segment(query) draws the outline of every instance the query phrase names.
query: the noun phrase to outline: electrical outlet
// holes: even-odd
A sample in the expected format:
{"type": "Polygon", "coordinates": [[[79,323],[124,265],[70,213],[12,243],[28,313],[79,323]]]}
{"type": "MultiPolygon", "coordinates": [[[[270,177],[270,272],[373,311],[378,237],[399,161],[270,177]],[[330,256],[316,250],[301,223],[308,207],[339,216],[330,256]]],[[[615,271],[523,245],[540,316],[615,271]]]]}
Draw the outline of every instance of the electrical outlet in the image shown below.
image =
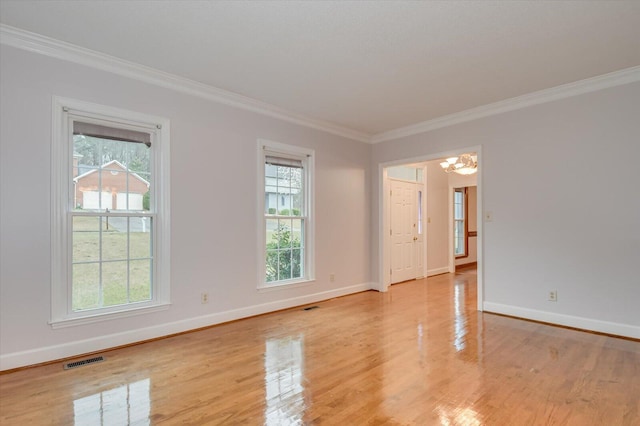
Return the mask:
{"type": "Polygon", "coordinates": [[[555,290],[550,290],[548,294],[548,301],[557,302],[557,291],[555,290]]]}
{"type": "Polygon", "coordinates": [[[330,274],[329,277],[330,282],[334,282],[335,280],[335,274],[330,274]]]}
{"type": "Polygon", "coordinates": [[[203,292],[202,294],[201,292],[201,303],[203,304],[207,304],[209,301],[209,296],[207,292],[203,292]]]}

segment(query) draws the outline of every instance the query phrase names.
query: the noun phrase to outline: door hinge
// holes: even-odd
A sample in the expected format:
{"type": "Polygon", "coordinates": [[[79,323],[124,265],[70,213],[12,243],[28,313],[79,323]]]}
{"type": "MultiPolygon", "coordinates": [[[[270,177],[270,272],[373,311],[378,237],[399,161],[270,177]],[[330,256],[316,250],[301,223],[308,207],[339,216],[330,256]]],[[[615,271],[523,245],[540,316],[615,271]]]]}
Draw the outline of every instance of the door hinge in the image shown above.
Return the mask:
{"type": "Polygon", "coordinates": [[[392,190],[390,190],[390,196],[392,196],[392,190]]]}
{"type": "Polygon", "coordinates": [[[390,275],[392,275],[392,270],[390,267],[390,275]]]}

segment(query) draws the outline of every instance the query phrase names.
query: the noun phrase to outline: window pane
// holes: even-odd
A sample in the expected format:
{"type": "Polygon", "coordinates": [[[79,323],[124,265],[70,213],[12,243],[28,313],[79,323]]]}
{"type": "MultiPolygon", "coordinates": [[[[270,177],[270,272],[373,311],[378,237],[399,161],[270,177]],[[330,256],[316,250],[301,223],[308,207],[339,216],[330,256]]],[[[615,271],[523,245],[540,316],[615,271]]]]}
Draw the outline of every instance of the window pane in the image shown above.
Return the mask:
{"type": "Polygon", "coordinates": [[[73,135],[73,161],[72,174],[74,190],[74,200],[73,207],[76,209],[98,209],[99,207],[98,175],[97,173],[99,152],[100,148],[96,139],[78,135],[73,135]],[[91,194],[84,197],[83,195],[90,192],[91,194]]]}
{"type": "Polygon", "coordinates": [[[135,260],[130,262],[130,302],[137,302],[150,300],[152,296],[151,292],[152,262],[151,260],[135,260]]]}
{"type": "Polygon", "coordinates": [[[73,217],[73,232],[72,236],[73,242],[73,250],[72,263],[88,261],[98,261],[100,257],[100,218],[96,217],[73,217]]]}
{"type": "Polygon", "coordinates": [[[129,255],[131,259],[135,259],[148,258],[152,257],[151,245],[152,245],[151,231],[152,219],[148,217],[129,217],[130,236],[129,237],[130,251],[129,255]]]}
{"type": "Polygon", "coordinates": [[[298,278],[302,277],[302,267],[303,263],[302,258],[302,249],[293,249],[291,258],[292,264],[291,270],[292,272],[292,278],[298,278]]]}
{"type": "Polygon", "coordinates": [[[270,177],[277,178],[277,166],[270,164],[265,164],[265,175],[266,177],[270,177]]]}
{"type": "Polygon", "coordinates": [[[275,186],[271,187],[267,186],[265,194],[265,214],[276,214],[277,210],[277,190],[275,186]]]}
{"type": "Polygon", "coordinates": [[[127,226],[128,218],[122,217],[101,217],[105,225],[105,230],[102,234],[102,260],[122,260],[127,259],[128,255],[127,250],[127,226]]]}
{"type": "Polygon", "coordinates": [[[100,263],[85,263],[83,264],[73,264],[72,269],[73,292],[72,295],[72,309],[75,311],[95,308],[99,307],[100,299],[100,263]]]}
{"type": "Polygon", "coordinates": [[[278,239],[277,237],[278,244],[278,248],[282,249],[283,248],[291,248],[291,219],[278,219],[278,239]]]}
{"type": "Polygon", "coordinates": [[[281,249],[279,252],[279,259],[278,280],[287,280],[292,278],[291,271],[291,257],[292,253],[291,249],[281,249]]]}
{"type": "Polygon", "coordinates": [[[291,203],[290,188],[286,187],[278,187],[278,214],[286,216],[291,214],[291,203]]]}
{"type": "Polygon", "coordinates": [[[465,253],[464,228],[464,221],[456,221],[454,229],[454,236],[455,254],[457,255],[465,253]]]}
{"type": "Polygon", "coordinates": [[[266,282],[277,281],[278,277],[278,269],[279,265],[278,252],[279,251],[268,244],[266,252],[266,282]]]}
{"type": "Polygon", "coordinates": [[[303,219],[293,219],[291,222],[291,247],[295,249],[296,248],[300,248],[303,244],[303,219]]]}
{"type": "Polygon", "coordinates": [[[110,140],[87,136],[74,135],[73,157],[74,201],[74,208],[85,209],[150,210],[150,147],[142,143],[110,140]]]}
{"type": "Polygon", "coordinates": [[[267,248],[277,248],[278,234],[278,219],[266,219],[266,236],[267,248]],[[271,243],[274,247],[269,247],[271,243]]]}
{"type": "Polygon", "coordinates": [[[290,186],[290,172],[291,168],[290,167],[282,166],[277,166],[277,175],[279,182],[281,182],[283,187],[284,186],[290,186]]]}
{"type": "Polygon", "coordinates": [[[103,262],[102,267],[103,297],[104,301],[103,306],[110,306],[128,303],[127,285],[128,279],[127,269],[128,261],[117,261],[115,262],[103,262]]]}
{"type": "Polygon", "coordinates": [[[303,184],[303,173],[302,175],[303,169],[301,168],[291,168],[290,172],[291,174],[290,180],[291,182],[291,187],[296,188],[301,188],[303,187],[302,182],[303,184]]]}
{"type": "Polygon", "coordinates": [[[303,214],[303,199],[302,194],[300,189],[293,188],[292,191],[293,193],[291,197],[292,203],[292,208],[291,215],[294,216],[299,216],[303,214]]]}

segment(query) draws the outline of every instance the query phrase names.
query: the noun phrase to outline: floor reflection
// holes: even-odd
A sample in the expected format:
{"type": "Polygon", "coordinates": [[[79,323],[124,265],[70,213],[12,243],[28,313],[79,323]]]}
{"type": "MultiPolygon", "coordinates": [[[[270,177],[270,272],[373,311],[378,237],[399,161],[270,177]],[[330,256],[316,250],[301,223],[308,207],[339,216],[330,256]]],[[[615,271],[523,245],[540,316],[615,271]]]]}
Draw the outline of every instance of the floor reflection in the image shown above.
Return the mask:
{"type": "Polygon", "coordinates": [[[150,425],[150,378],[139,381],[81,398],[74,401],[74,422],[76,426],[101,425],[150,425]]]}
{"type": "Polygon", "coordinates": [[[478,417],[478,413],[474,410],[470,408],[463,408],[447,409],[439,406],[436,410],[439,416],[440,424],[443,426],[463,425],[468,426],[481,426],[482,424],[478,417]]]}
{"type": "Polygon", "coordinates": [[[265,395],[266,400],[265,417],[265,424],[275,426],[294,425],[303,424],[303,416],[306,409],[303,381],[304,373],[304,336],[300,336],[277,339],[270,339],[266,340],[265,361],[265,395]]]}
{"type": "Polygon", "coordinates": [[[465,337],[467,333],[466,323],[467,325],[467,318],[465,308],[465,295],[463,285],[457,284],[454,287],[454,309],[455,313],[454,326],[454,346],[458,352],[464,350],[466,346],[466,341],[465,337]]]}

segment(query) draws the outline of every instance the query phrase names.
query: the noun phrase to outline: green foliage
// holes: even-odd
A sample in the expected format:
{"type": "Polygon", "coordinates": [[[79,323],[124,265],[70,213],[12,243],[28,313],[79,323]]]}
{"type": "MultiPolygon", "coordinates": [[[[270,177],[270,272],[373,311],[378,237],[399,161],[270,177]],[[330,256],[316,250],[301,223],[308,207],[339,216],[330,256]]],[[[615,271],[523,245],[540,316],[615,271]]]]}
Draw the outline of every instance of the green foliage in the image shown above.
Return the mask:
{"type": "Polygon", "coordinates": [[[296,236],[292,236],[291,231],[285,224],[280,224],[277,230],[272,237],[272,241],[268,242],[266,247],[267,251],[266,258],[266,281],[269,282],[297,278],[301,277],[302,265],[302,253],[300,239],[296,236]]]}
{"type": "Polygon", "coordinates": [[[268,214],[276,214],[276,208],[269,208],[268,210],[268,214]]]}
{"type": "Polygon", "coordinates": [[[143,196],[143,210],[150,210],[150,191],[147,191],[143,196]]]}
{"type": "Polygon", "coordinates": [[[284,216],[288,216],[290,212],[289,209],[281,209],[279,212],[280,215],[284,216]]]}
{"type": "Polygon", "coordinates": [[[300,216],[300,210],[295,208],[293,208],[292,211],[292,215],[295,216],[300,216]]]}

